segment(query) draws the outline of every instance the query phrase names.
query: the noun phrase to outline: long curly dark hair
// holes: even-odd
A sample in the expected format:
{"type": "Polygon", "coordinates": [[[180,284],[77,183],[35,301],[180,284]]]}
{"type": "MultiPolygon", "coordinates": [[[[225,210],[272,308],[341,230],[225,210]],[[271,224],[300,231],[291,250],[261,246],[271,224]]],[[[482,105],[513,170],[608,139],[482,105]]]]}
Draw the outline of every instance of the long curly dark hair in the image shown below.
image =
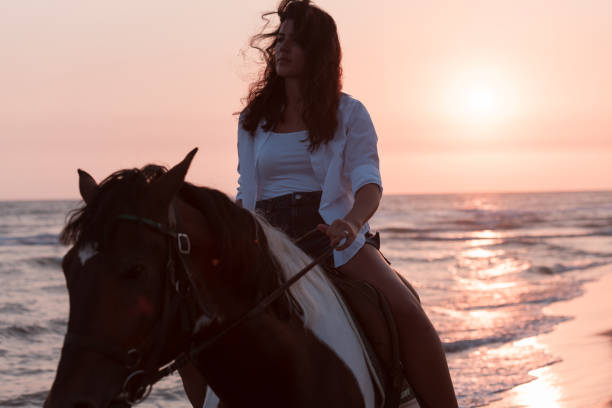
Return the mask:
{"type": "Polygon", "coordinates": [[[271,32],[265,32],[271,14],[278,14],[281,24],[288,19],[294,22],[294,37],[305,53],[304,75],[302,89],[304,108],[302,116],[309,132],[310,152],[315,150],[322,144],[332,140],[338,124],[337,113],[342,85],[341,50],[335,22],[329,14],[305,0],[282,0],[276,12],[265,13],[262,17],[268,22],[262,32],[251,38],[250,45],[262,54],[265,64],[259,79],[250,85],[246,106],[241,113],[241,126],[253,135],[261,122],[264,130],[269,131],[281,120],[285,102],[285,80],[275,72],[274,51],[280,26],[271,32]]]}

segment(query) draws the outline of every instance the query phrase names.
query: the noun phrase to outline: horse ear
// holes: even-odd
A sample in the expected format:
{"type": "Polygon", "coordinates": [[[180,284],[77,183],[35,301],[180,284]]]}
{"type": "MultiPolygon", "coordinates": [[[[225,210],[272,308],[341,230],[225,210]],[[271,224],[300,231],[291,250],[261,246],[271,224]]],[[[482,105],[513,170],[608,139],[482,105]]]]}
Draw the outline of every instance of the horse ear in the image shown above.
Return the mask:
{"type": "Polygon", "coordinates": [[[165,174],[152,184],[152,194],[151,198],[157,203],[167,208],[167,206],[183,184],[187,172],[193,158],[199,149],[195,148],[187,154],[187,156],[178,164],[172,168],[165,174]]]}
{"type": "Polygon", "coordinates": [[[83,200],[86,204],[90,203],[97,191],[98,187],[96,182],[93,177],[83,170],[78,169],[79,181],[79,190],[83,200]]]}

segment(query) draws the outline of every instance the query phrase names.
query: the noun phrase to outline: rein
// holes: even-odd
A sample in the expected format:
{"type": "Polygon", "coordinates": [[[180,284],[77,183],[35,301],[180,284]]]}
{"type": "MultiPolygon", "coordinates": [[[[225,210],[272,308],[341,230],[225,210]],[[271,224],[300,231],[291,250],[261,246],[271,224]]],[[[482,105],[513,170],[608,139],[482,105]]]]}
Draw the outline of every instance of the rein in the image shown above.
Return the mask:
{"type": "MultiPolygon", "coordinates": [[[[123,389],[119,397],[132,405],[141,402],[148,396],[153,385],[165,377],[173,373],[184,366],[192,359],[200,353],[213,345],[233,329],[262,312],[271,304],[279,298],[296,282],[316,266],[325,261],[332,253],[334,249],[330,247],[323,253],[303,268],[297,273],[257,303],[253,308],[231,323],[226,326],[219,332],[196,346],[191,346],[189,350],[180,354],[170,363],[152,372],[146,372],[139,370],[132,372],[125,381],[123,389]],[[135,389],[128,389],[128,385],[133,385],[129,382],[139,374],[143,377],[141,382],[135,386],[135,389]]],[[[116,219],[140,223],[175,240],[177,245],[170,248],[176,248],[186,276],[197,303],[202,311],[207,311],[203,301],[197,292],[197,287],[188,266],[187,258],[191,251],[191,243],[188,234],[178,232],[153,220],[128,214],[119,214],[116,219]]],[[[313,229],[293,242],[300,242],[316,232],[317,230],[313,229]]],[[[178,221],[176,211],[173,216],[178,221]]]]}

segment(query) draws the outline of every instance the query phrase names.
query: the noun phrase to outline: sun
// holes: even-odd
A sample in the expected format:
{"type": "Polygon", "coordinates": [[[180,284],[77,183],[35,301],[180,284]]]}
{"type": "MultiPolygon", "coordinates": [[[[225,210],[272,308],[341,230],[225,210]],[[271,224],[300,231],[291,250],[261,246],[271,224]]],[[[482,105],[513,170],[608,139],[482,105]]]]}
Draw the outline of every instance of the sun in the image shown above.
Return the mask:
{"type": "Polygon", "coordinates": [[[489,125],[501,123],[515,114],[517,109],[517,102],[516,89],[513,85],[511,79],[497,71],[480,69],[472,69],[456,73],[443,90],[445,116],[449,117],[455,122],[474,125],[489,125]]]}
{"type": "Polygon", "coordinates": [[[472,89],[467,91],[465,96],[466,102],[465,110],[467,114],[476,118],[485,118],[494,115],[498,110],[499,100],[498,95],[496,95],[493,89],[484,87],[477,87],[477,86],[472,89]]]}

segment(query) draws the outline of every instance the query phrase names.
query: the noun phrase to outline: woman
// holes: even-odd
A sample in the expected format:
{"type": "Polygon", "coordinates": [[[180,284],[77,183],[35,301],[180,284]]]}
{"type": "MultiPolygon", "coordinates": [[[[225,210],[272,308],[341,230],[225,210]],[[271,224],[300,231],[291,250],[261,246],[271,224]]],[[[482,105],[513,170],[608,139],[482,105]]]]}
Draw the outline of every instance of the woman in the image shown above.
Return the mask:
{"type": "Polygon", "coordinates": [[[240,116],[238,136],[239,174],[237,202],[247,208],[262,212],[271,223],[281,228],[295,239],[315,228],[320,231],[298,244],[313,257],[319,255],[330,245],[334,247],[333,264],[345,275],[369,282],[386,295],[398,324],[401,346],[401,357],[406,377],[413,387],[422,407],[456,407],[457,403],[442,346],[436,332],[420,305],[418,299],[389,266],[375,246],[369,232],[368,220],[375,212],[380,202],[382,187],[378,165],[377,137],[367,110],[359,101],[341,92],[341,51],[334,19],[307,0],[283,0],[278,7],[281,24],[275,32],[257,35],[250,44],[262,52],[266,62],[262,78],[251,86],[246,106],[240,116]],[[258,40],[273,39],[265,50],[257,46],[258,40]]]}

